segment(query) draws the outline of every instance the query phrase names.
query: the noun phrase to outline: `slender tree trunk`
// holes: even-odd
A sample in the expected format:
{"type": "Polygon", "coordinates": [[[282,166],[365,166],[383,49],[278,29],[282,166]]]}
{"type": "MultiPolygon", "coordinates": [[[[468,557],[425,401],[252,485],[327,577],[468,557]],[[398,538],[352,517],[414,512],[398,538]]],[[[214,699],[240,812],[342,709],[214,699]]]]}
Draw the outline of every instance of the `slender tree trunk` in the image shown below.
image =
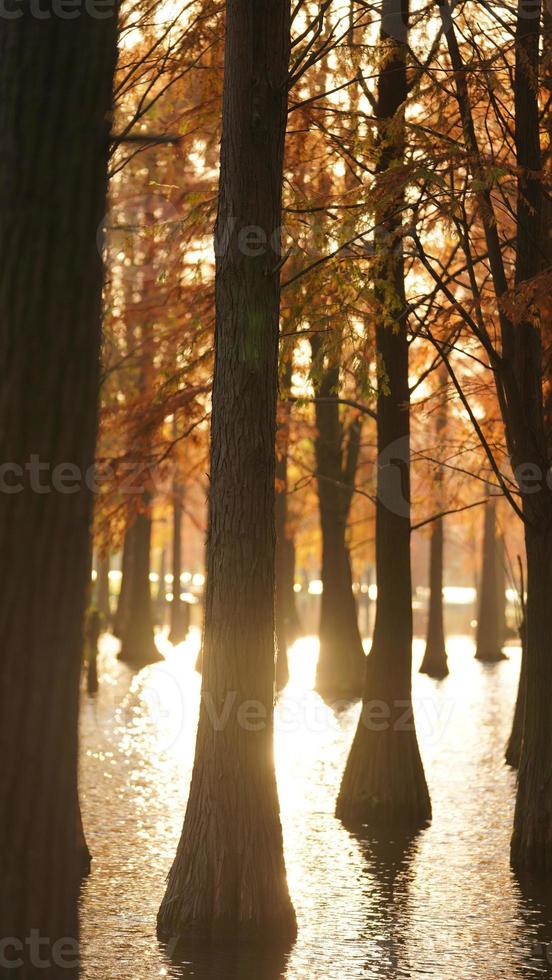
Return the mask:
{"type": "Polygon", "coordinates": [[[287,599],[288,578],[287,529],[287,446],[281,457],[277,455],[275,467],[276,479],[278,483],[275,500],[275,527],[276,539],[275,562],[275,625],[276,647],[276,689],[280,692],[286,685],[289,678],[289,670],[287,654],[288,644],[287,599]]]}
{"type": "Polygon", "coordinates": [[[503,647],[508,637],[508,631],[506,613],[506,588],[507,584],[506,571],[506,548],[504,534],[498,531],[496,541],[496,553],[497,569],[496,573],[497,585],[498,632],[499,640],[503,647]]]}
{"type": "Polygon", "coordinates": [[[346,524],[333,510],[321,505],[322,549],[322,572],[323,592],[321,598],[321,607],[319,632],[320,640],[320,653],[317,670],[316,687],[322,696],[332,698],[356,698],[361,695],[366,662],[358,625],[358,611],[352,589],[352,571],[346,539],[346,524]]]}
{"type": "Polygon", "coordinates": [[[128,611],[122,634],[119,659],[138,669],[163,659],[157,650],[154,640],[154,630],[153,613],[149,575],[150,568],[151,517],[148,512],[141,513],[136,516],[133,534],[131,573],[128,602],[128,611]]]}
{"type": "MultiPolygon", "coordinates": [[[[283,417],[278,432],[275,470],[276,474],[275,522],[276,536],[275,577],[276,588],[275,595],[275,627],[277,647],[276,674],[276,688],[281,691],[287,683],[289,676],[287,649],[300,634],[300,624],[296,605],[294,588],[295,568],[295,547],[288,523],[288,453],[289,431],[289,405],[285,403],[280,407],[283,417]]],[[[283,384],[285,395],[290,392],[292,367],[291,360],[286,363],[283,372],[283,384]]]]}
{"type": "MultiPolygon", "coordinates": [[[[385,289],[377,288],[380,311],[376,327],[376,346],[380,367],[377,409],[378,455],[376,521],[376,559],[378,594],[373,642],[367,665],[363,707],[339,792],[336,813],[347,825],[401,826],[412,829],[423,825],[431,817],[431,806],[417,741],[411,697],[412,645],[412,607],[410,553],[410,467],[408,345],[401,231],[401,207],[405,196],[396,181],[377,217],[376,247],[381,265],[376,276],[387,284],[385,289]]],[[[377,115],[380,120],[380,156],[377,169],[381,175],[402,161],[404,150],[404,132],[402,124],[407,89],[406,62],[406,30],[409,9],[405,0],[399,10],[393,0],[383,0],[381,41],[382,59],[378,87],[377,115]]]]}
{"type": "MultiPolygon", "coordinates": [[[[443,601],[444,559],[444,522],[442,518],[433,523],[430,543],[429,604],[426,645],[425,654],[419,671],[440,680],[449,674],[446,650],[443,601]]],[[[446,431],[447,421],[447,388],[448,372],[445,364],[441,366],[440,373],[440,402],[436,425],[436,440],[438,452],[446,431]]],[[[439,514],[444,508],[443,479],[443,469],[439,466],[435,472],[436,509],[439,514]]]]}
{"type": "Polygon", "coordinates": [[[102,625],[105,630],[108,627],[111,619],[110,596],[109,574],[110,568],[110,559],[108,553],[104,556],[100,556],[98,562],[96,586],[96,606],[102,618],[102,625]]]}
{"type": "Polygon", "coordinates": [[[279,278],[278,258],[289,51],[290,10],[288,0],[229,0],[227,7],[220,184],[216,237],[216,333],[211,439],[210,503],[202,694],[194,768],[183,832],[158,918],[161,936],[253,938],[263,944],[291,941],[297,928],[288,892],[273,759],[275,492],[275,443],[278,364],[279,278]],[[252,250],[244,243],[243,230],[253,227],[266,246],[252,250]]]}
{"type": "Polygon", "coordinates": [[[449,674],[446,650],[443,603],[443,570],[444,532],[443,519],[438,519],[433,526],[430,544],[430,590],[426,648],[420,671],[438,679],[443,678],[449,674]]]}
{"type": "Polygon", "coordinates": [[[131,590],[133,555],[134,531],[134,524],[128,524],[125,534],[123,544],[122,562],[120,588],[113,624],[113,634],[120,639],[122,638],[129,615],[130,594],[131,590]]]}
{"type": "Polygon", "coordinates": [[[153,604],[156,624],[163,628],[165,624],[165,620],[167,600],[166,582],[165,582],[167,571],[166,550],[164,547],[160,553],[158,571],[158,586],[155,601],[153,604]]]}
{"type": "Polygon", "coordinates": [[[90,874],[91,868],[92,856],[85,837],[80,804],[77,798],[76,813],[76,830],[78,857],[81,880],[90,874]]]}
{"type": "Polygon", "coordinates": [[[505,757],[507,764],[516,769],[519,767],[524,726],[527,688],[526,679],[526,625],[524,620],[520,627],[521,649],[521,660],[519,680],[511,732],[506,749],[505,757]]]}
{"type": "Polygon", "coordinates": [[[77,725],[83,639],[83,616],[90,575],[90,529],[92,496],[87,484],[94,458],[98,399],[102,268],[96,237],[105,211],[112,81],[116,55],[116,15],[98,20],[83,7],[77,20],[64,18],[46,1],[39,17],[28,6],[0,19],[0,126],[3,149],[0,159],[0,252],[2,259],[0,278],[0,460],[5,492],[1,493],[0,560],[3,600],[0,612],[0,759],[0,934],[4,956],[21,964],[5,973],[26,980],[42,977],[77,978],[78,896],[81,868],[77,830],[77,725]]]}
{"type": "Polygon", "coordinates": [[[181,575],[182,571],[181,548],[182,524],[182,491],[176,481],[173,490],[173,535],[172,558],[173,590],[173,599],[170,610],[170,631],[169,638],[172,644],[177,644],[185,640],[189,627],[189,605],[180,598],[181,592],[181,575]]]}
{"type": "Polygon", "coordinates": [[[358,625],[358,612],[352,589],[352,573],[346,534],[360,444],[360,420],[355,420],[349,427],[346,447],[344,428],[340,419],[337,391],[339,384],[339,355],[334,352],[325,360],[321,339],[317,336],[311,340],[314,371],[322,374],[315,386],[317,434],[315,444],[317,469],[316,473],[322,537],[322,591],[319,628],[320,648],[315,687],[325,699],[361,697],[366,660],[358,625]]]}
{"type": "MultiPolygon", "coordinates": [[[[498,565],[499,557],[496,530],[496,500],[490,497],[485,507],[483,545],[483,557],[479,591],[479,600],[475,655],[478,660],[491,663],[505,659],[502,649],[504,641],[504,609],[500,610],[498,565]]],[[[502,596],[502,607],[505,602],[502,596]]]]}

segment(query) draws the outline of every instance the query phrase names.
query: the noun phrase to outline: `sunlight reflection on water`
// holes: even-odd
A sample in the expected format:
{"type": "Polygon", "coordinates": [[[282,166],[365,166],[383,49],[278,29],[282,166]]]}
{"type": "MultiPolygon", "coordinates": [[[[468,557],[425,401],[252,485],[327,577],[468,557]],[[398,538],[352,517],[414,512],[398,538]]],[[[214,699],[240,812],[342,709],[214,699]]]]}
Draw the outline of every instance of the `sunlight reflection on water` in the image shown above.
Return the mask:
{"type": "MultiPolygon", "coordinates": [[[[405,977],[414,980],[512,980],[549,975],[545,961],[530,956],[534,940],[552,941],[551,920],[534,897],[523,896],[507,865],[515,779],[502,761],[519,669],[519,649],[509,649],[509,660],[489,667],[474,661],[471,639],[451,636],[448,645],[451,675],[442,683],[414,673],[414,700],[422,753],[433,801],[433,823],[412,841],[385,846],[353,837],[333,816],[336,794],[359,711],[357,704],[334,713],[313,691],[318,642],[313,637],[301,638],[290,651],[290,682],[275,708],[275,749],[290,889],[298,917],[299,937],[289,956],[278,958],[216,950],[175,966],[168,959],[155,939],[155,918],[181,829],[193,758],[200,680],[194,669],[200,634],[193,630],[187,642],[174,649],[161,635],[157,640],[166,660],[135,675],[116,660],[117,642],[105,636],[100,659],[100,694],[94,699],[83,697],[81,728],[81,797],[86,834],[93,857],[93,872],[84,886],[82,900],[83,977],[87,980],[149,980],[154,977],[230,980],[385,980],[405,977]]],[[[423,649],[417,641],[414,660],[418,663],[423,649]]]]}

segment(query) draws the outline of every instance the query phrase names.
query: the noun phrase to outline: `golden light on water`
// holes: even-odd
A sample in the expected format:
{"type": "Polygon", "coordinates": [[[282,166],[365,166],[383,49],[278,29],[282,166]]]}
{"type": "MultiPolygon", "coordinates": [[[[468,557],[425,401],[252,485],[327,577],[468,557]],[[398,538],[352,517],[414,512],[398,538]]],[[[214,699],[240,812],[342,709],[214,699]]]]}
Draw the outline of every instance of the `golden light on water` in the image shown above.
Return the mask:
{"type": "MultiPolygon", "coordinates": [[[[82,792],[84,823],[94,859],[92,875],[83,888],[82,909],[85,978],[207,977],[213,980],[391,980],[429,975],[448,980],[485,976],[492,980],[512,980],[543,975],[530,956],[531,941],[546,928],[538,903],[523,900],[507,863],[514,794],[514,775],[502,762],[519,668],[519,649],[508,649],[509,659],[490,668],[474,661],[472,639],[451,636],[448,647],[451,675],[440,684],[414,671],[414,702],[419,739],[433,802],[433,821],[429,828],[403,848],[384,848],[351,835],[334,817],[335,798],[358,716],[358,703],[336,713],[313,691],[319,644],[313,636],[299,639],[289,651],[290,680],[275,706],[275,753],[289,884],[299,921],[299,939],[286,961],[236,967],[169,963],[155,938],[155,916],[180,833],[193,760],[201,679],[194,669],[201,635],[194,628],[186,641],[173,648],[162,633],[156,639],[165,660],[134,675],[116,660],[116,641],[106,636],[100,659],[100,691],[96,700],[85,698],[82,711],[82,792]]],[[[418,665],[423,645],[418,641],[413,652],[418,665]]]]}

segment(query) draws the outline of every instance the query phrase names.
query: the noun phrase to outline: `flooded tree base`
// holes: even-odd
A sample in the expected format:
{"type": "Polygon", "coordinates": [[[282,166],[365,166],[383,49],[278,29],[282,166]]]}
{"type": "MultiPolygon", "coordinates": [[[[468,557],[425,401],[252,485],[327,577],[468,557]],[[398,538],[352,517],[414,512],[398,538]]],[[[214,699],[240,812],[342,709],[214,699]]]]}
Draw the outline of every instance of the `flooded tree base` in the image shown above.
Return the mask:
{"type": "Polygon", "coordinates": [[[365,826],[376,828],[389,828],[414,831],[427,825],[432,815],[430,798],[421,761],[417,740],[414,733],[381,732],[371,731],[360,723],[356,734],[342,782],[336,806],[336,816],[347,828],[356,829],[365,826]]]}

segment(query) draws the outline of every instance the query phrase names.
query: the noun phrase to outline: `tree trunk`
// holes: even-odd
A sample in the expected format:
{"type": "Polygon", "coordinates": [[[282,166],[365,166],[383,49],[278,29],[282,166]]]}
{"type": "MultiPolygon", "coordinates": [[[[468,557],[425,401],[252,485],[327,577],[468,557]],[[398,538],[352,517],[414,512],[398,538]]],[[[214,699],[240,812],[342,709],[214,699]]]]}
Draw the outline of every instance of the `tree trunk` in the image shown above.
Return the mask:
{"type": "Polygon", "coordinates": [[[524,726],[526,698],[527,687],[526,682],[526,625],[524,620],[520,627],[521,651],[521,660],[519,680],[511,732],[506,749],[505,757],[507,764],[516,769],[519,767],[524,726]]]}
{"type": "Polygon", "coordinates": [[[181,550],[182,520],[182,496],[180,487],[176,483],[173,492],[173,536],[172,559],[173,589],[173,599],[170,609],[170,628],[169,641],[175,645],[185,640],[189,627],[189,605],[180,598],[181,592],[181,575],[182,571],[181,550]]]}
{"type": "Polygon", "coordinates": [[[485,507],[482,567],[479,590],[479,602],[476,641],[476,659],[491,663],[505,659],[502,648],[504,642],[503,627],[504,608],[501,615],[499,598],[498,555],[496,528],[496,500],[490,497],[485,507]]]}
{"type": "MultiPolygon", "coordinates": [[[[511,852],[511,861],[516,870],[548,876],[552,875],[552,727],[550,723],[550,691],[552,687],[552,660],[549,647],[552,630],[552,496],[547,478],[550,463],[542,395],[543,356],[539,326],[527,315],[513,332],[516,377],[522,406],[524,427],[514,447],[513,469],[528,461],[542,475],[540,493],[528,492],[523,499],[527,572],[525,684],[526,688],[525,711],[511,852]]],[[[538,83],[540,62],[540,28],[539,5],[519,0],[516,32],[515,129],[518,178],[516,261],[516,287],[532,278],[541,266],[542,199],[539,118],[540,114],[538,83]]]]}
{"type": "Polygon", "coordinates": [[[155,624],[163,628],[165,624],[166,607],[167,603],[166,576],[167,572],[166,549],[164,548],[160,551],[158,571],[157,570],[158,579],[156,596],[153,606],[155,617],[155,624]]]}
{"type": "Polygon", "coordinates": [[[511,854],[513,866],[517,869],[548,875],[552,874],[552,785],[551,780],[552,740],[552,727],[550,723],[550,692],[552,688],[552,661],[549,648],[552,631],[552,533],[549,526],[546,532],[526,526],[527,572],[527,651],[525,659],[526,708],[519,766],[518,783],[511,854]]]}
{"type": "Polygon", "coordinates": [[[149,575],[150,567],[151,519],[149,513],[138,513],[135,520],[133,535],[131,573],[128,603],[128,612],[121,639],[121,649],[118,656],[120,660],[138,669],[163,659],[157,650],[154,640],[154,624],[149,575]]]}
{"type": "Polygon", "coordinates": [[[420,671],[438,679],[444,678],[449,672],[448,667],[444,626],[443,597],[443,568],[444,534],[443,520],[439,519],[434,523],[430,543],[430,590],[426,648],[420,671]]]}
{"type": "Polygon", "coordinates": [[[352,589],[352,574],[346,534],[360,444],[360,421],[356,420],[349,425],[347,446],[344,453],[345,432],[340,418],[337,392],[340,378],[339,355],[334,352],[325,360],[321,339],[317,335],[311,339],[314,372],[320,371],[320,380],[315,383],[317,436],[315,440],[317,488],[318,492],[322,538],[322,589],[319,632],[320,646],[315,688],[326,699],[361,697],[366,660],[358,625],[358,612],[352,589]]]}
{"type": "Polygon", "coordinates": [[[496,574],[497,582],[498,633],[501,644],[504,645],[508,636],[508,631],[506,613],[506,588],[507,584],[506,569],[506,548],[504,535],[499,531],[497,535],[496,544],[496,552],[497,570],[496,574]]]}
{"type": "Polygon", "coordinates": [[[95,449],[99,371],[102,265],[96,238],[105,210],[112,84],[116,53],[116,16],[98,19],[83,6],[77,19],[66,19],[46,1],[39,17],[28,6],[0,19],[0,122],[3,150],[0,160],[0,255],[0,347],[2,351],[0,394],[0,457],[2,468],[0,566],[4,597],[0,611],[0,758],[0,933],[6,958],[22,962],[16,973],[22,980],[63,975],[68,980],[78,977],[78,897],[81,868],[77,830],[77,727],[83,641],[83,617],[90,576],[91,475],[95,449]]]}
{"type": "Polygon", "coordinates": [[[334,698],[357,698],[361,696],[366,662],[358,625],[358,611],[352,589],[352,574],[349,553],[346,541],[346,525],[334,511],[321,506],[322,548],[322,576],[323,588],[319,628],[320,648],[316,679],[316,688],[323,697],[334,698]]]}
{"type": "MultiPolygon", "coordinates": [[[[444,522],[442,518],[432,524],[430,551],[429,590],[430,588],[426,648],[420,671],[439,680],[449,674],[446,650],[443,601],[444,557],[444,522]]],[[[446,431],[447,421],[447,387],[448,373],[445,363],[439,369],[440,391],[440,401],[436,424],[436,444],[439,452],[446,431]]],[[[438,513],[443,511],[445,503],[443,489],[443,469],[439,465],[435,473],[436,509],[438,513]]]]}
{"type": "Polygon", "coordinates": [[[97,570],[96,591],[96,605],[101,618],[103,630],[108,628],[111,619],[109,575],[110,567],[110,559],[108,554],[99,557],[97,570]]]}
{"type": "Polygon", "coordinates": [[[76,829],[78,856],[81,880],[90,874],[91,868],[92,856],[85,837],[80,804],[77,798],[76,813],[76,829]]]}
{"type": "MultiPolygon", "coordinates": [[[[376,286],[380,310],[376,326],[376,348],[380,366],[377,408],[378,457],[376,519],[376,566],[378,591],[373,641],[367,664],[363,708],[339,792],[336,813],[348,826],[372,824],[387,828],[397,825],[410,830],[423,825],[431,817],[431,806],[416,735],[411,698],[412,644],[412,607],[410,553],[410,452],[408,343],[401,230],[401,207],[405,194],[395,181],[376,217],[377,282],[385,282],[385,287],[376,286]]],[[[403,108],[407,93],[405,41],[398,39],[408,23],[408,7],[405,0],[399,13],[393,0],[383,0],[381,37],[382,61],[378,85],[377,115],[380,120],[380,153],[377,170],[381,175],[402,160],[404,151],[403,108]]]]}
{"type": "MultiPolygon", "coordinates": [[[[277,440],[276,469],[276,479],[277,489],[275,503],[276,553],[275,560],[275,628],[277,648],[276,671],[276,687],[278,691],[284,688],[289,678],[287,650],[300,634],[300,624],[296,605],[294,588],[295,568],[295,551],[294,542],[288,524],[288,451],[289,429],[289,408],[286,403],[282,408],[284,419],[280,426],[277,440]]],[[[284,390],[287,395],[291,386],[291,360],[284,368],[284,390]]]]}
{"type": "Polygon", "coordinates": [[[130,596],[132,575],[134,530],[134,524],[128,524],[126,530],[123,543],[122,561],[120,587],[116,610],[113,622],[113,633],[117,638],[121,639],[125,630],[129,615],[130,596]]]}
{"type": "Polygon", "coordinates": [[[183,831],[158,918],[159,935],[211,940],[245,938],[268,944],[291,941],[297,929],[288,891],[273,760],[275,492],[275,443],[278,364],[279,278],[279,235],[287,97],[290,15],[288,0],[229,0],[227,7],[220,184],[216,237],[216,308],[215,363],[212,410],[208,567],[205,612],[202,696],[193,774],[183,831]],[[254,226],[257,245],[253,249],[243,236],[254,226]]]}

